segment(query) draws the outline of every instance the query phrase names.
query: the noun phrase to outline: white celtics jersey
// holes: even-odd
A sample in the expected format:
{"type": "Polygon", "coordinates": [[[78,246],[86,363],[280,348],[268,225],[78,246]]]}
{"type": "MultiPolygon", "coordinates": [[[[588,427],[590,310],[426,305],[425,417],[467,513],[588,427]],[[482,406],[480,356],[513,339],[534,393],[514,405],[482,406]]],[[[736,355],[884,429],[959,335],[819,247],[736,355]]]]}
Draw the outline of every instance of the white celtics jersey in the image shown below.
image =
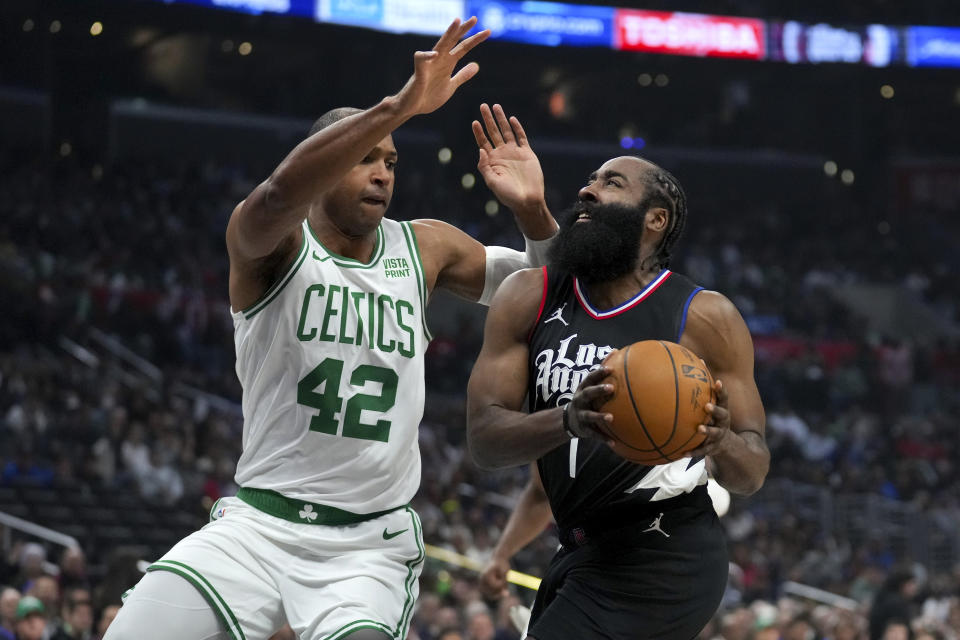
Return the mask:
{"type": "Polygon", "coordinates": [[[424,407],[424,355],[429,339],[425,324],[426,288],[415,236],[409,223],[384,219],[377,231],[376,247],[368,264],[329,252],[303,221],[303,243],[293,265],[259,301],[242,312],[233,313],[237,359],[236,370],[243,388],[243,448],[235,478],[239,486],[277,491],[290,498],[319,503],[363,515],[409,503],[419,486],[421,471],[417,434],[424,407]]]}

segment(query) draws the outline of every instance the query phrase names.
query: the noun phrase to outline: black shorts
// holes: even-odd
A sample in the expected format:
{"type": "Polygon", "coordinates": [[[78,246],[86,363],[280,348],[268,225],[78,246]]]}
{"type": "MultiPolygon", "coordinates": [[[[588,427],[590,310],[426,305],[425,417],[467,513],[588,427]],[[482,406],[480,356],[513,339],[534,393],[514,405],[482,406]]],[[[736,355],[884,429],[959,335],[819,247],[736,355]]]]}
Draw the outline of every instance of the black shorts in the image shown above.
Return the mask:
{"type": "Polygon", "coordinates": [[[691,640],[700,632],[717,610],[727,584],[728,560],[724,532],[713,509],[700,506],[688,506],[665,511],[659,523],[660,531],[650,530],[653,519],[592,536],[580,546],[565,546],[555,556],[538,591],[531,615],[528,637],[538,640],[691,640]]]}

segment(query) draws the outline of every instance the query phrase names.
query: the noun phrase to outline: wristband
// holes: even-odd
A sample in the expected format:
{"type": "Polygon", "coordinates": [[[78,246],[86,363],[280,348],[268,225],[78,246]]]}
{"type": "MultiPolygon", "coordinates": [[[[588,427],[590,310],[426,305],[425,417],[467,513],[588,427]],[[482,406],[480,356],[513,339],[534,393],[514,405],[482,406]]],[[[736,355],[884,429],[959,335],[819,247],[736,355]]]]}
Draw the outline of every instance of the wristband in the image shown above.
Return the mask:
{"type": "Polygon", "coordinates": [[[575,433],[570,429],[569,422],[569,408],[571,403],[567,402],[564,406],[562,414],[562,425],[565,432],[571,440],[577,437],[575,433]]]}

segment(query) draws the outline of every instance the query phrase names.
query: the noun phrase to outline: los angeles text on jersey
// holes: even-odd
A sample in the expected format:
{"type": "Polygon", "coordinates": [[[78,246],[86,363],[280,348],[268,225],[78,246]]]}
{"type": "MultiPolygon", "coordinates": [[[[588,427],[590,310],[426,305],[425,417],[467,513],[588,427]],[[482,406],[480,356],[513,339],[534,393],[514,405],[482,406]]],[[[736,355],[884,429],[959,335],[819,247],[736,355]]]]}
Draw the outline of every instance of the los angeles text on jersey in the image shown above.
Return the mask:
{"type": "Polygon", "coordinates": [[[549,402],[551,398],[559,405],[561,400],[569,400],[586,375],[600,364],[614,349],[610,345],[599,347],[591,343],[576,345],[576,353],[570,353],[572,341],[579,335],[574,334],[561,340],[557,349],[545,349],[536,355],[534,362],[537,367],[536,388],[542,402],[549,402]]]}
{"type": "Polygon", "coordinates": [[[382,293],[354,290],[347,286],[317,283],[309,286],[304,291],[296,336],[302,341],[319,341],[361,346],[388,353],[395,352],[410,359],[415,355],[415,335],[413,327],[418,325],[414,303],[382,293]]]}

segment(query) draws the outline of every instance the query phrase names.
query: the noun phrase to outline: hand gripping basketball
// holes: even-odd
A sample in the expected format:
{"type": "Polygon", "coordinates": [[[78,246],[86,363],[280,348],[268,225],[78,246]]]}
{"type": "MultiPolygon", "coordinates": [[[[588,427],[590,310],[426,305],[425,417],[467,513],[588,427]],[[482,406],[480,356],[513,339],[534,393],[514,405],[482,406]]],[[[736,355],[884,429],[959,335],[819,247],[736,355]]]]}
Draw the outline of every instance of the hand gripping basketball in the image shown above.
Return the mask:
{"type": "Polygon", "coordinates": [[[571,437],[600,439],[611,444],[611,440],[600,430],[599,425],[612,423],[613,415],[609,413],[597,412],[596,408],[608,400],[613,394],[614,388],[613,384],[601,382],[611,374],[611,370],[603,365],[592,371],[584,378],[568,404],[564,406],[563,415],[563,426],[571,437]]]}
{"type": "Polygon", "coordinates": [[[691,451],[686,455],[693,457],[714,455],[720,452],[727,443],[725,438],[730,430],[731,418],[728,406],[728,393],[719,378],[714,384],[716,403],[706,403],[705,408],[711,417],[709,424],[701,424],[698,428],[699,433],[704,434],[706,438],[699,447],[691,451]]]}

